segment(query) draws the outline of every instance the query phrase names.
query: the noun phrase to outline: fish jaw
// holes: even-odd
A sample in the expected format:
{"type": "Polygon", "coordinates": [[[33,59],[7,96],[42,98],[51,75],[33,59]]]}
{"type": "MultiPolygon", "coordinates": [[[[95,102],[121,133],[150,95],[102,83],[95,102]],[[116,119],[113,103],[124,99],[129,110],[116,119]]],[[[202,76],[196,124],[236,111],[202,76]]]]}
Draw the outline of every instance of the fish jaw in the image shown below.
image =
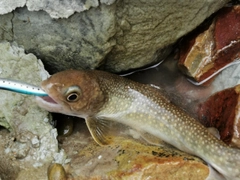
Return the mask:
{"type": "Polygon", "coordinates": [[[85,118],[85,116],[84,115],[78,116],[79,115],[70,110],[68,110],[65,108],[63,107],[66,107],[56,101],[52,98],[50,96],[40,97],[37,96],[35,99],[36,99],[36,104],[37,102],[38,106],[50,112],[55,113],[65,114],[71,116],[75,116],[83,118],[85,118]]]}
{"type": "Polygon", "coordinates": [[[39,107],[40,107],[47,110],[47,111],[59,113],[62,111],[62,106],[51,98],[50,96],[41,97],[37,96],[36,99],[36,101],[39,107]]]}

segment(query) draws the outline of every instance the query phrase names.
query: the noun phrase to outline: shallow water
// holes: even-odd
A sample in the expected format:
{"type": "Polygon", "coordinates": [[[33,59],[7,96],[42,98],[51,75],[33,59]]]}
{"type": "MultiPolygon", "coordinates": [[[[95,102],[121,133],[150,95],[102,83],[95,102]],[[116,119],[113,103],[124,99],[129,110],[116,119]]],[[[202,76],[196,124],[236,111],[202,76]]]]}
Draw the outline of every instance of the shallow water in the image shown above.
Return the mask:
{"type": "Polygon", "coordinates": [[[197,86],[191,83],[186,76],[181,73],[177,65],[177,60],[173,56],[169,56],[164,62],[153,68],[141,71],[139,71],[128,76],[125,77],[141,83],[150,84],[160,87],[165,95],[175,104],[188,112],[193,116],[196,116],[197,107],[203,102],[210,96],[217,92],[227,88],[233,87],[240,83],[240,64],[235,64],[225,69],[218,74],[203,85],[197,86]]]}

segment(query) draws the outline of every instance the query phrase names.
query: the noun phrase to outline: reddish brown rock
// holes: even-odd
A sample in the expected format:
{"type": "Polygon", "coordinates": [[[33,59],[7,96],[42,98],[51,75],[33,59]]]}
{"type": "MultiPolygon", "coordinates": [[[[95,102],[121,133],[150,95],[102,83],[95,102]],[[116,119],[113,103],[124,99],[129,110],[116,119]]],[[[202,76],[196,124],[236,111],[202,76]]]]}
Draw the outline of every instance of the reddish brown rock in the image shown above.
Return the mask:
{"type": "Polygon", "coordinates": [[[216,127],[219,131],[221,138],[225,143],[240,147],[240,92],[240,85],[237,85],[236,87],[224,90],[215,94],[211,96],[203,103],[199,106],[199,112],[198,110],[199,119],[201,123],[208,127],[216,127]]]}
{"type": "Polygon", "coordinates": [[[210,26],[205,30],[199,34],[195,34],[191,37],[182,43],[183,48],[180,48],[180,52],[179,65],[180,69],[186,74],[198,82],[202,81],[210,76],[228,64],[240,57],[239,48],[240,50],[240,6],[234,6],[232,7],[226,7],[222,9],[217,13],[215,18],[210,26]]]}
{"type": "Polygon", "coordinates": [[[104,180],[113,179],[117,180],[123,179],[127,180],[136,179],[142,180],[149,179],[169,180],[186,179],[202,180],[209,176],[209,169],[207,164],[199,158],[192,156],[178,150],[171,146],[163,145],[163,147],[147,145],[128,138],[116,137],[114,139],[114,143],[108,146],[99,146],[90,138],[88,143],[83,147],[79,147],[79,143],[74,145],[70,144],[77,137],[80,141],[79,134],[74,135],[67,137],[67,141],[63,141],[62,147],[66,152],[71,160],[69,164],[68,168],[65,167],[67,173],[71,174],[74,180],[89,180],[106,179],[104,180]],[[73,155],[70,151],[78,151],[79,153],[73,155]]]}
{"type": "Polygon", "coordinates": [[[119,154],[115,157],[118,163],[118,169],[113,171],[109,172],[110,179],[137,179],[141,180],[150,179],[168,180],[181,179],[191,179],[200,180],[204,179],[208,176],[209,172],[208,166],[199,159],[181,152],[173,148],[169,147],[165,147],[147,146],[136,142],[131,140],[125,140],[120,144],[124,151],[124,154],[119,154]]]}

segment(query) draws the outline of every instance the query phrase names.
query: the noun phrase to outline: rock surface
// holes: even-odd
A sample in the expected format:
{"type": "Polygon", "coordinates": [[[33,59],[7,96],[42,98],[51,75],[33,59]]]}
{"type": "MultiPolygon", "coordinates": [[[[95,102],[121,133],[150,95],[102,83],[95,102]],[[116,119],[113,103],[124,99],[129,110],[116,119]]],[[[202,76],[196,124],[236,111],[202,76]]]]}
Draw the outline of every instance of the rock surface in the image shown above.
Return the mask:
{"type": "MultiPolygon", "coordinates": [[[[187,154],[165,144],[161,147],[157,146],[152,146],[142,143],[138,140],[127,137],[114,137],[114,142],[107,146],[100,146],[96,144],[89,133],[83,120],[78,119],[79,122],[75,123],[75,131],[72,135],[61,140],[60,147],[64,149],[71,161],[69,164],[65,165],[65,169],[68,175],[74,179],[78,180],[91,179],[146,179],[150,178],[151,179],[174,180],[181,179],[194,179],[199,180],[206,179],[209,173],[209,168],[203,161],[196,157],[187,154]]],[[[118,132],[124,130],[118,127],[118,132]]]]}
{"type": "Polygon", "coordinates": [[[38,11],[42,10],[47,12],[52,18],[67,18],[76,12],[81,12],[89,9],[92,7],[97,7],[101,4],[105,4],[109,5],[114,3],[116,1],[114,0],[99,0],[101,1],[95,0],[86,0],[88,1],[82,0],[63,1],[61,0],[40,0],[42,1],[36,0],[20,0],[16,1],[12,0],[2,0],[0,4],[0,14],[6,14],[19,7],[27,6],[28,10],[31,11],[38,11]]]}
{"type": "Polygon", "coordinates": [[[203,32],[192,37],[187,43],[183,43],[181,47],[179,63],[180,69],[186,74],[191,77],[196,81],[199,82],[203,81],[226,66],[230,64],[235,60],[239,60],[240,56],[239,52],[240,44],[240,5],[230,7],[226,7],[222,9],[217,13],[216,17],[213,22],[208,29],[203,32]]]}
{"type": "MultiPolygon", "coordinates": [[[[62,1],[46,0],[36,4],[34,0],[28,0],[25,8],[20,8],[10,13],[0,16],[0,40],[16,41],[18,44],[23,45],[26,51],[33,53],[43,60],[47,68],[54,72],[69,68],[82,69],[92,69],[99,68],[114,72],[118,72],[141,67],[147,65],[158,62],[168,54],[171,48],[165,48],[175,42],[181,37],[199,25],[201,22],[228,2],[228,0],[190,1],[169,1],[165,0],[143,1],[136,1],[124,0],[120,1],[108,0],[98,1],[90,0],[83,3],[80,1],[62,1]],[[53,17],[70,17],[67,19],[52,19],[49,14],[53,17]],[[36,11],[32,12],[28,10],[40,10],[42,9],[46,11],[36,11]],[[66,9],[62,10],[63,5],[70,8],[66,9]],[[75,11],[80,13],[73,14],[75,11]],[[89,8],[89,10],[81,11],[89,8]]],[[[11,9],[14,9],[19,5],[15,4],[11,9]]],[[[2,3],[9,3],[9,7],[11,1],[5,1],[2,3]]]]}
{"type": "MultiPolygon", "coordinates": [[[[2,90],[0,92],[1,101],[0,104],[0,125],[11,131],[6,135],[2,135],[0,132],[1,140],[0,156],[3,156],[12,160],[20,167],[21,163],[21,168],[32,167],[37,167],[41,166],[45,163],[50,162],[54,160],[54,156],[58,155],[58,143],[56,139],[57,134],[56,129],[53,129],[49,122],[50,122],[48,112],[42,110],[36,105],[34,97],[2,90]]],[[[44,69],[42,62],[36,58],[33,54],[25,54],[23,49],[17,46],[15,43],[11,44],[7,42],[0,42],[0,49],[1,56],[0,63],[0,78],[6,78],[18,80],[32,84],[39,85],[42,80],[48,77],[48,73],[44,69]]],[[[0,178],[3,173],[0,167],[0,178]]],[[[0,161],[0,166],[2,166],[3,161],[0,161]]],[[[9,165],[6,165],[6,170],[9,165]]],[[[1,133],[2,128],[0,130],[1,133]]]]}
{"type": "Polygon", "coordinates": [[[208,98],[205,102],[200,105],[198,113],[200,122],[208,127],[216,127],[219,131],[221,139],[226,143],[235,146],[240,147],[240,135],[239,137],[240,127],[239,119],[240,111],[240,85],[236,86],[216,93],[208,98]]]}

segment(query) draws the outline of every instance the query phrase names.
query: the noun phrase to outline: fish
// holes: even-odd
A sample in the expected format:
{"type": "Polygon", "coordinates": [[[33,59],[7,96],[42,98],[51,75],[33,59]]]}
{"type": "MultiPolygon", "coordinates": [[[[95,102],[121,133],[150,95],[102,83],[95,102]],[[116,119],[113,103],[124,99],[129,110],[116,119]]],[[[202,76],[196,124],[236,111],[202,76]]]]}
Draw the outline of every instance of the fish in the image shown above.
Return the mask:
{"type": "Polygon", "coordinates": [[[4,78],[0,78],[0,89],[11,91],[28,95],[43,96],[48,96],[48,94],[39,87],[23,82],[17,80],[13,80],[4,78]]]}
{"type": "Polygon", "coordinates": [[[160,89],[154,86],[147,84],[142,84],[117,75],[106,72],[95,70],[66,70],[55,74],[42,82],[41,87],[48,95],[43,97],[36,97],[36,101],[39,106],[51,112],[55,112],[78,117],[84,118],[88,128],[93,138],[98,144],[103,145],[111,144],[112,140],[109,135],[110,129],[109,122],[112,121],[126,125],[140,132],[147,133],[166,142],[183,151],[199,157],[205,161],[213,168],[228,180],[236,180],[240,179],[240,150],[228,146],[209,132],[206,128],[182,109],[173,104],[162,94],[160,89]]]}

